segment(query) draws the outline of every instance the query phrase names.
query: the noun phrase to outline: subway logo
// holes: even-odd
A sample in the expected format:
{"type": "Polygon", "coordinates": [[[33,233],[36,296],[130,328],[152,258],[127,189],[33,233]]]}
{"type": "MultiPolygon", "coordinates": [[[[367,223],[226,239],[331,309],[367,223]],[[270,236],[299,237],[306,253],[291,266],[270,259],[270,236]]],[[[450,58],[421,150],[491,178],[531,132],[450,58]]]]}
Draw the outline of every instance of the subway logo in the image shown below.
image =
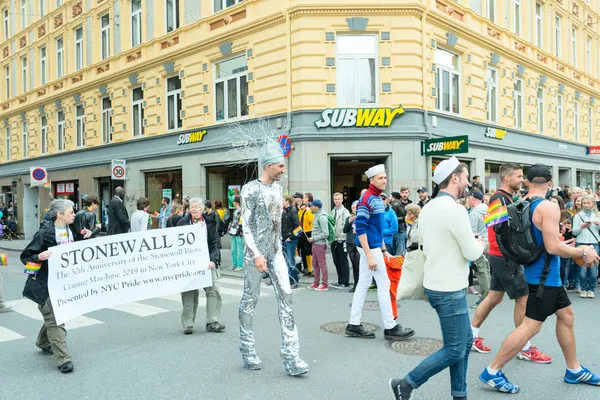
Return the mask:
{"type": "Polygon", "coordinates": [[[202,141],[204,136],[207,132],[208,131],[204,130],[202,131],[198,131],[179,135],[177,145],[181,145],[195,143],[200,142],[202,141]]]}
{"type": "Polygon", "coordinates": [[[451,141],[432,143],[430,143],[426,151],[428,152],[439,151],[445,151],[458,150],[465,141],[466,140],[451,140],[451,141]]]}
{"type": "Polygon", "coordinates": [[[400,106],[396,108],[358,108],[336,109],[325,109],[322,113],[321,120],[315,122],[316,128],[323,128],[330,127],[334,128],[343,127],[389,127],[392,123],[395,117],[404,113],[404,107],[400,106]]]}

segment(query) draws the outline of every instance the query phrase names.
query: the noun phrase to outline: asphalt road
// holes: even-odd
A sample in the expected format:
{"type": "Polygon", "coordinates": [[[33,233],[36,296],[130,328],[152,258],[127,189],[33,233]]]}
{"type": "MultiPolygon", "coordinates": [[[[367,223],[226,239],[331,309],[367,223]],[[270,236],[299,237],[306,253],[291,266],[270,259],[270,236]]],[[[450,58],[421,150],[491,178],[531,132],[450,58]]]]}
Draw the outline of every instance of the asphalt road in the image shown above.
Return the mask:
{"type": "MultiPolygon", "coordinates": [[[[23,267],[18,261],[18,253],[8,252],[9,267],[2,267],[5,298],[18,301],[18,311],[0,314],[0,400],[108,399],[112,400],[215,399],[391,399],[386,385],[389,378],[403,376],[421,361],[423,357],[399,353],[386,348],[381,329],[374,340],[353,339],[320,330],[321,325],[337,321],[345,323],[349,317],[351,294],[344,291],[317,292],[301,289],[294,292],[296,319],[299,328],[301,355],[311,368],[305,377],[295,378],[286,376],[279,355],[281,340],[274,298],[270,289],[266,288],[258,306],[256,317],[256,333],[259,353],[264,365],[262,371],[248,371],[243,368],[239,351],[237,310],[242,288],[242,277],[227,276],[221,285],[224,299],[222,322],[228,327],[222,335],[204,331],[205,307],[200,307],[194,336],[183,336],[180,324],[180,303],[177,295],[149,300],[117,309],[105,309],[88,314],[68,331],[68,343],[76,370],[67,376],[58,372],[54,358],[42,355],[34,344],[41,322],[35,319],[35,307],[22,298],[23,267]]],[[[505,369],[507,376],[522,387],[521,392],[513,397],[523,399],[600,399],[600,387],[566,385],[562,380],[565,365],[554,335],[554,318],[550,318],[533,343],[556,359],[552,364],[542,366],[514,359],[505,369]]],[[[572,295],[576,314],[576,335],[582,364],[599,373],[600,348],[597,344],[599,325],[597,318],[600,299],[581,299],[572,295]]],[[[404,344],[410,350],[423,350],[417,339],[441,339],[436,313],[423,301],[405,301],[399,311],[399,321],[416,329],[416,338],[404,344]]],[[[480,332],[495,352],[512,328],[512,304],[507,299],[492,314],[480,332]]],[[[491,391],[478,380],[479,373],[491,360],[493,355],[471,354],[469,369],[469,399],[497,399],[511,396],[491,391]]],[[[414,392],[413,398],[419,400],[450,399],[449,374],[444,371],[414,392]]],[[[382,327],[379,311],[364,311],[363,321],[382,327]]],[[[371,292],[367,300],[376,301],[376,294],[371,292]]]]}

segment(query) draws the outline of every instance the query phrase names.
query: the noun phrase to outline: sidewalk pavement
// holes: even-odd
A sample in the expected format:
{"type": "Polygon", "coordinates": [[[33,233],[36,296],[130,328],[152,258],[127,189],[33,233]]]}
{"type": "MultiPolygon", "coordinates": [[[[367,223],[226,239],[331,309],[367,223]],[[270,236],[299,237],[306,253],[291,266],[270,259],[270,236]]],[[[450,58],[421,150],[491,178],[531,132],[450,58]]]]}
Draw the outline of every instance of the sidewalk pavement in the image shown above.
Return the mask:
{"type": "Polygon", "coordinates": [[[17,239],[19,240],[0,240],[0,250],[19,251],[23,251],[27,245],[27,244],[31,241],[22,239],[17,239]]]}

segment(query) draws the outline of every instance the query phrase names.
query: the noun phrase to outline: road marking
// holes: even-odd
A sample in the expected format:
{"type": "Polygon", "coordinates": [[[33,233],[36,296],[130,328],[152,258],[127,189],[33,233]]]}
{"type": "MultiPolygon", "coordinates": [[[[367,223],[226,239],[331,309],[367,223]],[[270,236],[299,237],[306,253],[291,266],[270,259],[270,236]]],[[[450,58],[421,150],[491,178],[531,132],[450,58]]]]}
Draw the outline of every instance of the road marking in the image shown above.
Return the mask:
{"type": "Polygon", "coordinates": [[[27,299],[23,299],[15,301],[15,305],[12,310],[17,313],[24,315],[35,320],[43,321],[43,317],[38,309],[38,305],[32,301],[27,299]]]}
{"type": "Polygon", "coordinates": [[[10,341],[15,340],[22,339],[25,337],[15,332],[1,326],[0,327],[0,342],[10,341]]]}
{"type": "Polygon", "coordinates": [[[144,317],[172,311],[166,309],[145,304],[136,302],[132,302],[116,306],[109,308],[111,309],[134,315],[141,317],[144,317]]]}
{"type": "Polygon", "coordinates": [[[95,319],[83,316],[80,316],[76,318],[65,323],[66,330],[67,329],[75,329],[98,324],[102,324],[103,322],[95,319]]]}

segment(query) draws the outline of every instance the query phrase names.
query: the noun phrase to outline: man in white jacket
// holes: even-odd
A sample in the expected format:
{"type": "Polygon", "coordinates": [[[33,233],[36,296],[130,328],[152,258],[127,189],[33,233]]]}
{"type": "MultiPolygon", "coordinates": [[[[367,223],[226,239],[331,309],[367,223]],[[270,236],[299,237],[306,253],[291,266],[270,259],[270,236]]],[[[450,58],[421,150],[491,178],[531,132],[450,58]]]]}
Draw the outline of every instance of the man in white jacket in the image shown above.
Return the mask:
{"type": "Polygon", "coordinates": [[[439,192],[419,214],[419,230],[425,256],[423,285],[429,302],[436,311],[440,321],[444,343],[444,347],[424,360],[402,379],[390,379],[389,386],[396,400],[410,400],[412,390],[418,388],[433,376],[447,368],[450,368],[451,395],[456,399],[466,399],[467,395],[466,375],[468,360],[473,339],[467,305],[467,292],[469,269],[468,260],[476,260],[483,254],[484,242],[474,238],[467,213],[462,206],[456,203],[456,199],[463,197],[469,185],[469,175],[467,166],[453,157],[440,163],[435,169],[433,180],[438,186],[439,192]]]}

